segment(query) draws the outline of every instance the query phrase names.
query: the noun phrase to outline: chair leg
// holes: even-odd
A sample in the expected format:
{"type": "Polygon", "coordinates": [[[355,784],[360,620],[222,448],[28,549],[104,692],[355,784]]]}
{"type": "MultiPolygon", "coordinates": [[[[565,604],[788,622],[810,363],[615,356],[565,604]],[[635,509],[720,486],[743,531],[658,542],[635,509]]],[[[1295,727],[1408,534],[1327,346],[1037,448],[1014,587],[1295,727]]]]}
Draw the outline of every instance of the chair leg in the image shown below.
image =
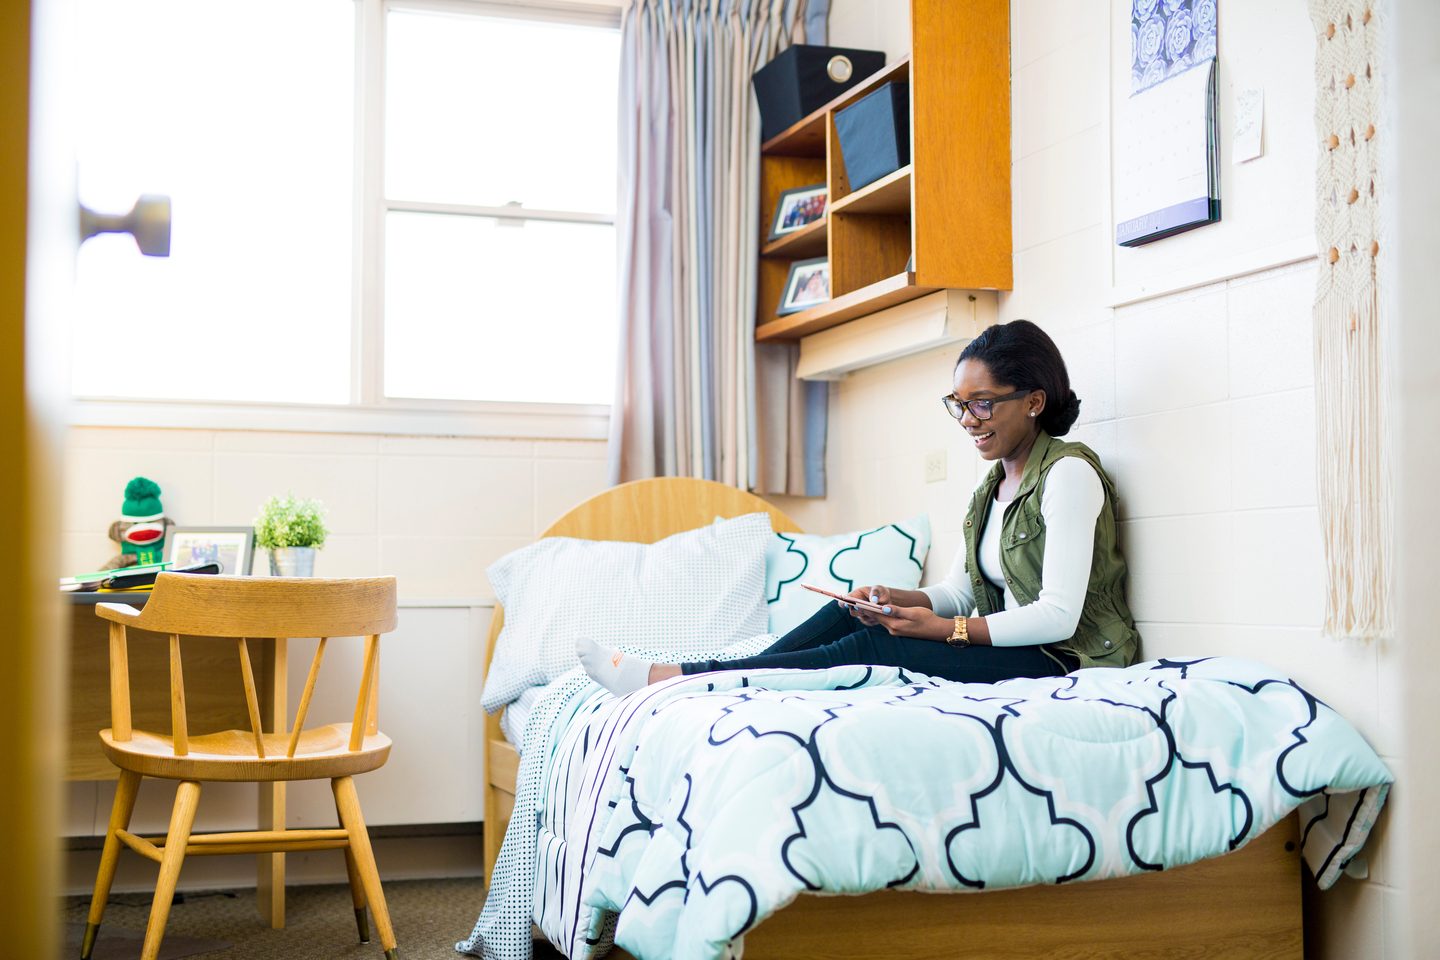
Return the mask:
{"type": "Polygon", "coordinates": [[[199,783],[194,781],[181,781],[177,788],[176,796],[162,857],[159,876],[141,954],[141,960],[154,960],[158,957],[186,848],[190,839],[201,789],[199,783]]]}
{"type": "Polygon", "coordinates": [[[395,937],[376,866],[371,845],[352,778],[347,776],[332,779],[332,787],[340,819],[349,836],[349,850],[353,857],[387,960],[398,960],[395,937]]]}
{"type": "Polygon", "coordinates": [[[370,933],[366,910],[367,903],[362,879],[358,869],[354,855],[348,846],[344,851],[347,872],[352,893],[352,897],[359,939],[362,944],[370,942],[370,933]]]}
{"type": "Polygon", "coordinates": [[[122,846],[117,836],[117,831],[128,828],[142,775],[129,771],[121,771],[100,862],[81,951],[81,960],[90,960],[115,874],[119,855],[122,846]]]}

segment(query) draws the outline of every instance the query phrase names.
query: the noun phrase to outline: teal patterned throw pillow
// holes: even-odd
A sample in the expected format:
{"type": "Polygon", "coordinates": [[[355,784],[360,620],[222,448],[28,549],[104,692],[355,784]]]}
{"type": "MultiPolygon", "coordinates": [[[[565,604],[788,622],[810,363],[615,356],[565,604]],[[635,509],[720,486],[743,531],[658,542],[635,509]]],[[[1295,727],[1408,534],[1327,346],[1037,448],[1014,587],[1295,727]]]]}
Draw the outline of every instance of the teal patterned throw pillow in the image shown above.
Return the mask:
{"type": "Polygon", "coordinates": [[[932,535],[927,515],[922,514],[904,522],[829,537],[804,534],[776,533],[766,550],[766,591],[770,633],[782,635],[812,616],[829,599],[801,587],[803,582],[843,594],[861,585],[882,584],[893,588],[914,589],[919,586],[932,535]]]}

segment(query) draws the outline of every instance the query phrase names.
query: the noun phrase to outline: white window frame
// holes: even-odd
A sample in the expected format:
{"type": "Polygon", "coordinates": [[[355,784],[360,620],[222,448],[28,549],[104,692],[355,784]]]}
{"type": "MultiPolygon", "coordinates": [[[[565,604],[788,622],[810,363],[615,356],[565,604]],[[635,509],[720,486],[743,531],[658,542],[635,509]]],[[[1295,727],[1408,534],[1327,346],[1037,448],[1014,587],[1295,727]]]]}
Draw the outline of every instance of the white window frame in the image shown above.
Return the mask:
{"type": "Polygon", "coordinates": [[[610,405],[385,398],[384,394],[384,223],[389,210],[492,218],[614,224],[614,217],[607,215],[387,199],[384,188],[386,15],[391,9],[509,17],[618,28],[627,0],[592,0],[574,3],[544,0],[356,0],[355,69],[354,230],[350,375],[350,403],[333,405],[239,401],[196,401],[76,396],[70,403],[68,423],[79,426],[144,427],[555,439],[605,439],[609,433],[610,405]]]}

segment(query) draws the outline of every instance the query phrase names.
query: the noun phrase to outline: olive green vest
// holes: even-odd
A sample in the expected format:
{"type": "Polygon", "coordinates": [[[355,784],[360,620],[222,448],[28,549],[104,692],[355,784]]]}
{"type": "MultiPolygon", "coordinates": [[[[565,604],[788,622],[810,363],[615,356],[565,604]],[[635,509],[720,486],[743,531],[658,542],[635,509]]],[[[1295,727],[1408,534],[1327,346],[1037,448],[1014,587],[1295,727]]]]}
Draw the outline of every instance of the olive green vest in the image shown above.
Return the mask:
{"type": "MultiPolygon", "coordinates": [[[[1048,470],[1064,456],[1081,457],[1098,472],[1104,492],[1104,502],[1096,523],[1094,552],[1087,592],[1074,636],[1048,647],[1077,655],[1082,666],[1128,666],[1136,660],[1140,638],[1125,598],[1126,564],[1118,545],[1114,488],[1097,455],[1084,444],[1056,440],[1042,430],[1031,449],[1015,498],[1005,507],[1001,531],[1000,565],[1010,590],[1021,606],[1035,602],[1041,591],[1045,534],[1041,502],[1048,470]]],[[[1004,593],[979,573],[978,544],[1005,469],[998,462],[973,496],[964,525],[967,575],[971,578],[979,616],[986,616],[1004,609],[1004,593]]]]}

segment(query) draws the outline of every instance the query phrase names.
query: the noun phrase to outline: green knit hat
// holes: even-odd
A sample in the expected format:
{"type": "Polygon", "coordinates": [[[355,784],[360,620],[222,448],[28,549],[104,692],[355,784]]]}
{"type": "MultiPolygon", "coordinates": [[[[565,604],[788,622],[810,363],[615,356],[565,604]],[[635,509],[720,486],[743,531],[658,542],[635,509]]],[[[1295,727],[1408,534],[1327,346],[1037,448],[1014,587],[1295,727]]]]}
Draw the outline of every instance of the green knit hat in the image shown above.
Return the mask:
{"type": "Polygon", "coordinates": [[[155,482],[143,477],[135,477],[127,483],[125,490],[125,497],[121,512],[123,519],[130,522],[141,522],[160,519],[164,514],[160,499],[161,489],[155,482]]]}

